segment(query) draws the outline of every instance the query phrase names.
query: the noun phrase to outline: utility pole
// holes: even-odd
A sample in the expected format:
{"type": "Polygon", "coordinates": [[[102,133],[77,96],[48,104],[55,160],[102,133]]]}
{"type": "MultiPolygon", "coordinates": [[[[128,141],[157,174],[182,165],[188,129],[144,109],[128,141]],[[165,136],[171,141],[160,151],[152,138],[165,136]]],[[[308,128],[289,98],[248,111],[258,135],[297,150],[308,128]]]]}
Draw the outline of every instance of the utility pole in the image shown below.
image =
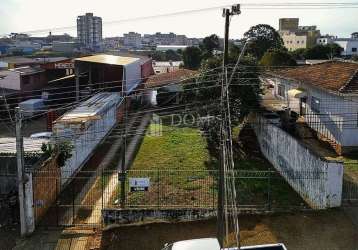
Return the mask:
{"type": "MultiPolygon", "coordinates": [[[[126,184],[125,186],[126,180],[126,160],[127,134],[127,106],[128,104],[127,99],[128,97],[126,93],[127,88],[126,87],[126,81],[122,79],[122,90],[123,102],[124,108],[123,121],[122,140],[122,148],[121,153],[122,151],[121,167],[119,175],[120,180],[121,184],[120,201],[121,208],[125,208],[126,194],[126,184]]],[[[126,79],[126,73],[124,69],[123,78],[124,79],[126,79]]]]}
{"type": "Polygon", "coordinates": [[[227,167],[228,157],[230,161],[232,157],[232,150],[230,112],[228,82],[227,76],[227,72],[229,41],[229,35],[230,17],[234,15],[238,15],[241,13],[239,4],[238,4],[231,7],[231,9],[223,9],[223,16],[225,19],[225,30],[224,45],[223,68],[223,72],[221,88],[221,114],[220,137],[220,148],[221,154],[220,158],[219,181],[218,206],[217,223],[218,223],[217,234],[218,239],[221,247],[224,248],[224,240],[226,231],[225,226],[225,204],[226,198],[225,181],[225,170],[227,167]]]}
{"type": "Polygon", "coordinates": [[[15,108],[16,130],[16,148],[17,164],[17,168],[18,190],[19,205],[20,213],[20,218],[21,234],[22,236],[26,235],[27,231],[27,228],[25,216],[25,208],[24,179],[24,151],[23,147],[22,124],[22,119],[23,117],[21,111],[19,107],[15,108]]]}
{"type": "Polygon", "coordinates": [[[80,95],[80,69],[79,71],[80,64],[76,65],[76,62],[75,65],[75,81],[76,79],[75,85],[76,101],[78,103],[79,103],[80,95]]]}

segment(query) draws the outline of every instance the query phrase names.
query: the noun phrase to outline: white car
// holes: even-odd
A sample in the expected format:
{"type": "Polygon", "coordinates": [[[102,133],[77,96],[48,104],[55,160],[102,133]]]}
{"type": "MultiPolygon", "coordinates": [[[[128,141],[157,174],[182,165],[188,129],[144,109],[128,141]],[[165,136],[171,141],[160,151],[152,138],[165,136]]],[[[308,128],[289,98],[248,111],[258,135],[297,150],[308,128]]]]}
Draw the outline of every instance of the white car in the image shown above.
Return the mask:
{"type": "Polygon", "coordinates": [[[32,139],[50,139],[52,135],[52,132],[41,132],[39,133],[31,134],[30,137],[32,139]]]}
{"type": "MultiPolygon", "coordinates": [[[[164,248],[161,250],[221,250],[218,240],[215,238],[203,238],[201,239],[186,240],[182,241],[176,242],[172,244],[166,244],[164,248]]],[[[273,244],[261,245],[251,246],[241,247],[240,250],[286,250],[288,249],[281,243],[277,243],[279,244],[273,244]]],[[[239,250],[238,248],[227,248],[225,249],[221,249],[224,250],[239,250]]]]}

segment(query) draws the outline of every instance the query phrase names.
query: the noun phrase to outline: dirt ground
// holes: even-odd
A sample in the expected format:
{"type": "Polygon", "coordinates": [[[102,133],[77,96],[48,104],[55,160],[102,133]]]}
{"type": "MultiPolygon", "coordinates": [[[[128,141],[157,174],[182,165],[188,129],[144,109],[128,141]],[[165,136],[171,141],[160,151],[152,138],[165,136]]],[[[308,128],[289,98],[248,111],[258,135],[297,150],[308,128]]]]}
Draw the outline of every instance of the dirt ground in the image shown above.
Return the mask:
{"type": "MultiPolygon", "coordinates": [[[[241,242],[243,246],[248,245],[283,242],[289,250],[354,250],[358,250],[358,231],[347,216],[342,211],[334,210],[321,212],[310,212],[295,214],[267,215],[265,216],[251,215],[241,216],[239,220],[241,231],[241,242]]],[[[165,243],[189,239],[205,237],[215,237],[216,231],[216,221],[212,218],[211,220],[190,222],[183,222],[173,223],[163,222],[138,225],[130,225],[108,228],[102,232],[101,250],[158,250],[162,248],[165,243]]]]}

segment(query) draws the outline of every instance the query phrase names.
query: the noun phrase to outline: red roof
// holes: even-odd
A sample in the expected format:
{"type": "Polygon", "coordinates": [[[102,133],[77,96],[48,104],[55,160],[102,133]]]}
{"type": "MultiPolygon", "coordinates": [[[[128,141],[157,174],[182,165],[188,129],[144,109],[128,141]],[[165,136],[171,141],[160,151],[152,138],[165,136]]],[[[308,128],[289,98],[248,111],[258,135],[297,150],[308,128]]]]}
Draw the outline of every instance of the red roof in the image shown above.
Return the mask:
{"type": "Polygon", "coordinates": [[[358,64],[354,63],[335,61],[331,61],[323,63],[312,65],[293,68],[286,69],[282,69],[269,73],[272,75],[284,78],[286,79],[298,81],[302,83],[318,87],[322,89],[343,93],[354,93],[358,92],[358,64]]]}
{"type": "Polygon", "coordinates": [[[185,69],[179,69],[179,70],[167,73],[164,73],[150,76],[144,83],[144,84],[146,88],[151,87],[157,87],[179,82],[183,81],[187,79],[192,79],[199,73],[196,71],[185,69]]]}

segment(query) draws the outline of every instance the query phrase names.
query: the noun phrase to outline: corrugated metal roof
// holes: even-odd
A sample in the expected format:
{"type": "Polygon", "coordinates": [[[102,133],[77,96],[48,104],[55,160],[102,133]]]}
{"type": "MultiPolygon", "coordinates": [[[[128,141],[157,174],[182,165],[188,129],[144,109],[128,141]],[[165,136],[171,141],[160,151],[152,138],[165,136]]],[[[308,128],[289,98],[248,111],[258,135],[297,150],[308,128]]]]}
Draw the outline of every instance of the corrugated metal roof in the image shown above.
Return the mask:
{"type": "Polygon", "coordinates": [[[116,65],[123,66],[131,64],[141,59],[137,58],[131,57],[126,57],[109,55],[101,54],[102,55],[87,56],[89,57],[76,58],[75,61],[86,62],[98,63],[105,64],[116,65]]]}
{"type": "MultiPolygon", "coordinates": [[[[23,139],[24,143],[24,151],[27,152],[42,152],[41,147],[43,143],[47,143],[50,141],[47,139],[41,139],[25,138],[23,139]]],[[[16,154],[16,138],[14,137],[7,137],[5,138],[0,138],[0,153],[5,154],[16,154]]]]}
{"type": "Polygon", "coordinates": [[[89,121],[89,120],[100,119],[100,114],[103,109],[110,105],[115,103],[119,103],[122,98],[119,94],[106,92],[98,94],[83,102],[76,108],[64,114],[63,116],[56,120],[56,123],[79,123],[89,121]]]}

